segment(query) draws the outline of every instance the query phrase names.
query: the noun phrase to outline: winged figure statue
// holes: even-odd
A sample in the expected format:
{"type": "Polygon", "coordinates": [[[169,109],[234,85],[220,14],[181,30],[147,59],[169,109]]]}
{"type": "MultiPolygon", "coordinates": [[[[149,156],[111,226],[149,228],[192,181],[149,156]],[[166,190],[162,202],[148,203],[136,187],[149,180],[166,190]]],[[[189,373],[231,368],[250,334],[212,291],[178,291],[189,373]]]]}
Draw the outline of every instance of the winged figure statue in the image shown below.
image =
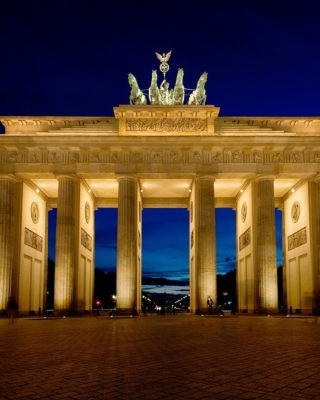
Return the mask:
{"type": "Polygon", "coordinates": [[[157,57],[161,63],[166,62],[168,62],[169,58],[170,60],[171,52],[173,51],[169,51],[167,54],[163,53],[163,55],[160,54],[156,52],[155,53],[157,57]]]}

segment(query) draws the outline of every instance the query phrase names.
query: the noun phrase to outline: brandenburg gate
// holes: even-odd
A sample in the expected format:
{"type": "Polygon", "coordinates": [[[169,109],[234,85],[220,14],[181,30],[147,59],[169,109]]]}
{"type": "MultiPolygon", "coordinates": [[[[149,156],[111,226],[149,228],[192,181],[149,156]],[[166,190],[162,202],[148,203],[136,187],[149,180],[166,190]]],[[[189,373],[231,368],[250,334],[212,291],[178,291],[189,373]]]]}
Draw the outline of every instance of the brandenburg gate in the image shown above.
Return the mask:
{"type": "Polygon", "coordinates": [[[190,94],[188,104],[183,104],[184,95],[182,81],[183,71],[179,70],[175,89],[170,91],[165,79],[160,89],[155,85],[156,77],[152,76],[148,105],[132,74],[128,75],[131,88],[130,104],[114,107],[114,117],[66,117],[4,116],[0,118],[6,133],[0,136],[0,310],[5,311],[9,295],[17,299],[21,316],[46,309],[48,249],[48,211],[57,207],[54,308],[57,313],[90,311],[93,307],[95,224],[93,211],[102,207],[118,207],[117,270],[117,309],[121,312],[133,312],[141,310],[141,279],[142,209],[150,207],[183,207],[189,209],[190,312],[206,312],[208,295],[217,306],[216,259],[216,244],[215,207],[230,207],[236,210],[237,300],[239,312],[276,312],[278,307],[275,208],[281,209],[283,217],[283,306],[304,313],[311,313],[319,305],[320,279],[320,117],[219,117],[219,107],[205,104],[205,85],[207,74],[201,76],[197,88],[190,94]]]}

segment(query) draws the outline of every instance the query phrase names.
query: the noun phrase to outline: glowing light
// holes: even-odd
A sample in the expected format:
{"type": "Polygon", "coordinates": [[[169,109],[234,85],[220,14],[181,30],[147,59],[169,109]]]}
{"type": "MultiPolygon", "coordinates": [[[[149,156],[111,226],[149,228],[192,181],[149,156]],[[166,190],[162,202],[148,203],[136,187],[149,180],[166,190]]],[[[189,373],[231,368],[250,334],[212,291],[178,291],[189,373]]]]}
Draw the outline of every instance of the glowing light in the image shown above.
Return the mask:
{"type": "Polygon", "coordinates": [[[291,192],[294,193],[295,191],[294,187],[293,189],[292,187],[291,192]]]}
{"type": "Polygon", "coordinates": [[[41,192],[40,191],[37,187],[35,191],[37,192],[35,193],[37,193],[41,192]]]}
{"type": "Polygon", "coordinates": [[[241,188],[240,193],[243,193],[245,191],[242,189],[241,188]]]}
{"type": "Polygon", "coordinates": [[[91,193],[91,189],[89,187],[88,192],[89,193],[91,193]]]}

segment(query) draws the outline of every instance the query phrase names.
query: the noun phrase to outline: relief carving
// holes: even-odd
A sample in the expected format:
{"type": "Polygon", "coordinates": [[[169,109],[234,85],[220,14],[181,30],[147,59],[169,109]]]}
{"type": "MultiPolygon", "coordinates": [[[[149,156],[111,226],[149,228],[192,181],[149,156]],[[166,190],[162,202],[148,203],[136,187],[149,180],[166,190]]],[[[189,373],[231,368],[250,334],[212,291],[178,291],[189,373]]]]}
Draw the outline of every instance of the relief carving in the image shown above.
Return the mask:
{"type": "Polygon", "coordinates": [[[212,161],[215,162],[221,162],[222,158],[222,157],[221,153],[217,153],[217,152],[213,154],[212,157],[212,161]]]}
{"type": "Polygon", "coordinates": [[[179,153],[175,152],[171,152],[173,153],[170,153],[170,158],[172,162],[179,162],[181,161],[181,157],[179,153]]]}
{"type": "Polygon", "coordinates": [[[50,155],[50,161],[55,162],[59,162],[61,158],[59,153],[55,152],[52,152],[50,155]]]}
{"type": "Polygon", "coordinates": [[[18,162],[19,156],[18,152],[13,152],[15,153],[11,153],[8,158],[8,161],[11,162],[18,162]]]}
{"type": "Polygon", "coordinates": [[[247,214],[247,206],[246,202],[243,202],[241,208],[241,219],[243,223],[245,222],[247,214]]]}
{"type": "Polygon", "coordinates": [[[135,152],[131,153],[131,158],[132,162],[140,162],[142,161],[142,157],[140,152],[135,152]]]}
{"type": "Polygon", "coordinates": [[[293,153],[292,152],[290,159],[291,162],[294,163],[298,163],[303,161],[302,158],[303,158],[301,153],[295,153],[297,152],[293,153]]]}
{"type": "Polygon", "coordinates": [[[193,158],[195,162],[201,162],[202,160],[202,153],[198,151],[195,151],[193,154],[193,158]]]}
{"type": "Polygon", "coordinates": [[[190,244],[191,248],[193,248],[194,242],[194,231],[192,231],[190,239],[190,244]]]}
{"type": "Polygon", "coordinates": [[[241,236],[240,234],[239,241],[239,248],[240,252],[242,250],[251,243],[251,228],[249,227],[241,236]]]}
{"type": "Polygon", "coordinates": [[[319,163],[320,161],[320,153],[314,153],[313,157],[313,161],[317,163],[319,163]]]}
{"type": "Polygon", "coordinates": [[[278,152],[274,154],[272,158],[272,159],[274,162],[278,162],[281,161],[282,158],[281,153],[278,152]]]}
{"type": "Polygon", "coordinates": [[[158,119],[154,118],[150,119],[146,118],[137,119],[133,118],[128,118],[126,121],[126,131],[144,131],[167,132],[184,132],[203,131],[207,131],[207,122],[205,119],[195,118],[166,118],[158,119]]]}
{"type": "Polygon", "coordinates": [[[101,161],[100,156],[100,152],[96,151],[98,152],[92,152],[90,155],[90,161],[93,162],[99,162],[101,161]]]}
{"type": "Polygon", "coordinates": [[[74,153],[70,154],[70,160],[71,162],[78,163],[79,161],[80,156],[79,153],[74,153]]]}
{"type": "Polygon", "coordinates": [[[38,155],[37,153],[33,153],[29,155],[29,161],[32,162],[38,162],[39,160],[38,155]]]}
{"type": "Polygon", "coordinates": [[[239,152],[234,152],[236,153],[232,153],[232,162],[241,162],[241,153],[239,152]]]}
{"type": "Polygon", "coordinates": [[[307,243],[307,234],[306,227],[305,227],[300,230],[289,236],[288,237],[288,250],[292,250],[306,243],[307,243]]]}
{"type": "Polygon", "coordinates": [[[120,162],[121,158],[119,154],[117,152],[113,152],[115,153],[112,153],[111,157],[111,161],[114,162],[120,162]]]}
{"type": "Polygon", "coordinates": [[[30,211],[31,213],[31,218],[34,223],[37,224],[39,220],[40,216],[40,212],[39,207],[37,203],[38,202],[32,202],[30,211]]]}
{"type": "Polygon", "coordinates": [[[162,162],[162,158],[163,158],[161,153],[157,152],[153,153],[151,153],[151,161],[154,163],[158,163],[162,162]]]}
{"type": "Polygon", "coordinates": [[[291,211],[291,217],[293,222],[296,223],[298,221],[300,214],[300,203],[297,201],[295,201],[292,206],[291,211]]]}
{"type": "Polygon", "coordinates": [[[262,155],[260,153],[256,152],[254,152],[253,155],[253,161],[256,162],[262,162],[262,155]]]}
{"type": "Polygon", "coordinates": [[[88,202],[86,202],[85,205],[85,219],[88,224],[90,221],[90,206],[88,202]]]}
{"type": "Polygon", "coordinates": [[[81,245],[85,247],[87,250],[92,251],[92,238],[82,227],[81,230],[81,245]]]}
{"type": "Polygon", "coordinates": [[[42,252],[43,240],[43,238],[30,230],[26,228],[25,227],[24,234],[24,244],[37,250],[41,252],[42,252]]]}

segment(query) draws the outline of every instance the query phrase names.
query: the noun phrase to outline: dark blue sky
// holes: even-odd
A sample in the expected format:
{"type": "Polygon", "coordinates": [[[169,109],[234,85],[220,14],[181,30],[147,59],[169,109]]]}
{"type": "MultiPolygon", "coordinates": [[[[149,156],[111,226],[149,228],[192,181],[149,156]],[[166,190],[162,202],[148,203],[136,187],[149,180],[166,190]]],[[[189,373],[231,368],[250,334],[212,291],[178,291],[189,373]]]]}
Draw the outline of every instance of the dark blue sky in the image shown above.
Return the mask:
{"type": "MultiPolygon", "coordinates": [[[[173,85],[178,67],[184,68],[184,85],[189,88],[195,87],[197,80],[204,71],[208,71],[207,103],[221,107],[220,115],[235,116],[277,115],[282,116],[319,116],[320,14],[320,2],[309,0],[300,1],[274,0],[212,0],[113,1],[94,0],[88,1],[19,1],[1,1],[0,10],[0,45],[1,51],[0,74],[0,115],[81,115],[110,116],[114,106],[128,103],[130,89],[127,80],[129,71],[135,75],[141,88],[148,88],[152,69],[157,69],[159,65],[154,53],[172,52],[167,80],[173,85]]],[[[174,278],[177,268],[181,268],[183,278],[187,269],[187,251],[188,241],[186,228],[188,218],[186,210],[164,210],[159,214],[144,209],[144,229],[154,235],[155,241],[144,237],[144,263],[150,265],[150,271],[144,270],[145,274],[156,274],[160,267],[161,257],[154,249],[158,232],[162,232],[161,240],[163,252],[169,257],[161,271],[174,278]],[[173,232],[177,229],[171,239],[167,231],[173,232]]],[[[234,212],[229,210],[227,215],[217,209],[218,253],[218,271],[223,272],[234,267],[234,212]]],[[[103,210],[112,214],[108,216],[109,225],[97,226],[104,243],[97,242],[97,265],[101,267],[103,258],[107,269],[114,264],[114,249],[116,242],[114,210],[103,210]]]]}

